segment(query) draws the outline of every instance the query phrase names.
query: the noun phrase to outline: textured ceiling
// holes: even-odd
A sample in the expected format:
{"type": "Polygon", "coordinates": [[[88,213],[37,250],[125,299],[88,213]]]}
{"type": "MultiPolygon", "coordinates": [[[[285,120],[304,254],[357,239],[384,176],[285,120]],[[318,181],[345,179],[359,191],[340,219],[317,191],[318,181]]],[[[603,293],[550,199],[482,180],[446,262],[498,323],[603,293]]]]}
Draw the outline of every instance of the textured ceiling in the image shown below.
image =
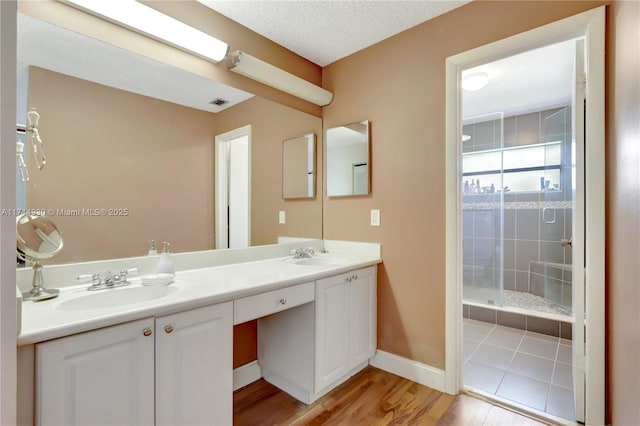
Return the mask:
{"type": "MultiPolygon", "coordinates": [[[[446,0],[379,1],[330,1],[231,1],[197,0],[203,4],[298,54],[303,57],[321,66],[325,66],[340,59],[414,26],[465,4],[470,1],[446,0]]],[[[243,46],[230,46],[234,49],[242,50],[243,46]]]]}

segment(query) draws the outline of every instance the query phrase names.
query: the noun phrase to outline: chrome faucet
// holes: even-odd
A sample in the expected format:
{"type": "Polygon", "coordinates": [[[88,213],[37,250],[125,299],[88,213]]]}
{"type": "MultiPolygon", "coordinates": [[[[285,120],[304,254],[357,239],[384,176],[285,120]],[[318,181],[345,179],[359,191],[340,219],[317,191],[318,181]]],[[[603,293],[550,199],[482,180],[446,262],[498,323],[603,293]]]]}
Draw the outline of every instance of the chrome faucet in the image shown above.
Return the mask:
{"type": "Polygon", "coordinates": [[[85,281],[90,279],[92,283],[86,290],[92,291],[126,286],[132,283],[127,279],[129,274],[138,272],[138,268],[129,268],[131,269],[122,270],[117,274],[113,274],[109,271],[102,274],[101,273],[97,273],[86,275],[80,275],[76,277],[76,279],[85,281]]]}
{"type": "Polygon", "coordinates": [[[290,253],[292,256],[293,254],[293,259],[298,259],[311,258],[315,253],[315,252],[312,247],[309,247],[305,248],[300,248],[292,249],[290,253]]]}

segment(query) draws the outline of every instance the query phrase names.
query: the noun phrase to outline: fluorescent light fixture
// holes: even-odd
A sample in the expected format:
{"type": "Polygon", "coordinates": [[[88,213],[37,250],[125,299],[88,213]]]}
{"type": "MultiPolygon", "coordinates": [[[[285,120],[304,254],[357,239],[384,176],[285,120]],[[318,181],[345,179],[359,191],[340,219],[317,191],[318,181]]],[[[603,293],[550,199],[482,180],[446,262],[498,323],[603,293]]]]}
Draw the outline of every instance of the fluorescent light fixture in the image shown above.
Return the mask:
{"type": "Polygon", "coordinates": [[[485,72],[474,72],[469,74],[463,75],[461,84],[463,89],[469,91],[476,91],[481,89],[485,87],[489,83],[490,79],[489,75],[485,72]]]}
{"type": "Polygon", "coordinates": [[[134,0],[59,0],[84,11],[108,20],[150,37],[214,62],[218,63],[224,59],[228,50],[228,45],[216,38],[134,0]]]}
{"type": "Polygon", "coordinates": [[[230,62],[228,66],[230,70],[267,85],[320,106],[327,106],[332,100],[333,94],[326,90],[305,80],[241,51],[235,51],[230,56],[230,62]]]}

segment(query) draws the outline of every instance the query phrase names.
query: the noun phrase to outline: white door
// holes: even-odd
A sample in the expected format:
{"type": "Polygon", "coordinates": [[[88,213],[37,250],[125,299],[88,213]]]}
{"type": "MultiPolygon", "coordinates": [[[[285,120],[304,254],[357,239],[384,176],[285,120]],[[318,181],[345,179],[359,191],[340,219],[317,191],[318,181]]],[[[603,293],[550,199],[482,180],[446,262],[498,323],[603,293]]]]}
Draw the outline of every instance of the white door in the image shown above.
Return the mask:
{"type": "Polygon", "coordinates": [[[146,319],[67,337],[36,345],[36,425],[152,425],[154,421],[154,350],[153,319],[146,319]]]}
{"type": "Polygon", "coordinates": [[[232,425],[233,390],[232,375],[232,329],[233,313],[232,302],[220,304],[162,317],[156,319],[156,425],[232,425]]]}
{"type": "Polygon", "coordinates": [[[251,126],[250,125],[216,136],[215,140],[216,148],[215,199],[215,218],[216,248],[244,248],[250,246],[250,226],[251,188],[250,184],[251,176],[251,126]]]}
{"type": "Polygon", "coordinates": [[[349,330],[348,321],[348,290],[346,284],[346,277],[350,274],[337,276],[316,281],[316,297],[315,302],[316,314],[316,330],[315,391],[318,392],[346,374],[349,370],[348,334],[349,330]]]}
{"type": "Polygon", "coordinates": [[[575,45],[574,86],[572,100],[572,132],[573,136],[572,145],[572,199],[574,200],[572,234],[572,263],[573,275],[572,296],[573,326],[572,330],[573,376],[575,411],[576,420],[581,422],[585,420],[585,280],[585,199],[586,192],[585,183],[585,100],[586,78],[584,62],[585,57],[584,48],[584,40],[578,40],[575,45]]]}
{"type": "Polygon", "coordinates": [[[349,311],[349,368],[351,369],[364,362],[374,355],[376,346],[376,272],[375,267],[359,270],[347,275],[350,280],[347,284],[348,289],[349,311]]]}
{"type": "Polygon", "coordinates": [[[245,248],[249,246],[249,224],[248,220],[249,204],[248,194],[249,192],[248,147],[248,135],[243,136],[229,141],[229,216],[228,220],[229,224],[229,248],[245,248]]]}

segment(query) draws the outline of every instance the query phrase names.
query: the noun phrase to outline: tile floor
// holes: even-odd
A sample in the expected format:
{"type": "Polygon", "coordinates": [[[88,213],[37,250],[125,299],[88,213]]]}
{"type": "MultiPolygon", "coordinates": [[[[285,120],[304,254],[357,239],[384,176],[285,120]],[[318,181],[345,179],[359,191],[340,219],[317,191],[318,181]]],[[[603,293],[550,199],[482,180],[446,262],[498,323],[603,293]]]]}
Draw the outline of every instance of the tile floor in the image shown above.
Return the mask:
{"type": "Polygon", "coordinates": [[[463,329],[464,385],[469,386],[565,419],[574,420],[571,341],[550,336],[472,320],[465,318],[463,329]]]}

